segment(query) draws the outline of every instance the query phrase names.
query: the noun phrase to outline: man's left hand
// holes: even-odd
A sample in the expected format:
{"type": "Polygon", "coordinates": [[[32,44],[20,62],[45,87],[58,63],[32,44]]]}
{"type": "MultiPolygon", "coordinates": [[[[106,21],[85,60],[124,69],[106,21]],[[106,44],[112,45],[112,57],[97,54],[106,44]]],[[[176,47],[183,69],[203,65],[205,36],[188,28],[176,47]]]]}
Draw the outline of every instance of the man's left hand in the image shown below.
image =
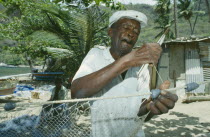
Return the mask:
{"type": "MultiPolygon", "coordinates": [[[[169,92],[163,91],[161,91],[161,92],[157,99],[153,100],[151,98],[147,100],[141,105],[140,110],[138,115],[140,116],[144,115],[145,112],[150,112],[146,119],[144,120],[146,121],[150,120],[154,115],[158,115],[166,113],[168,113],[169,109],[170,109],[174,108],[175,104],[175,103],[178,99],[178,96],[169,92]]],[[[161,90],[168,89],[170,85],[170,82],[168,81],[166,81],[162,83],[159,88],[161,90]]]]}

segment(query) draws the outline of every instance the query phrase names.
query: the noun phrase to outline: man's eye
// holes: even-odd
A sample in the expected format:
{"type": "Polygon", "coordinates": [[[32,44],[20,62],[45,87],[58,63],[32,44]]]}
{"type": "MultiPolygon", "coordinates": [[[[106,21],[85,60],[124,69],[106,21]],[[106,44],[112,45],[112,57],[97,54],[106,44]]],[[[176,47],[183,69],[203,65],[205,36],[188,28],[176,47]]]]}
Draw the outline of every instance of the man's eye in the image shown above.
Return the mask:
{"type": "Polygon", "coordinates": [[[126,25],[124,25],[124,28],[127,29],[129,27],[126,25]]]}
{"type": "Polygon", "coordinates": [[[134,31],[137,35],[139,33],[138,30],[139,29],[134,29],[134,31]]]}

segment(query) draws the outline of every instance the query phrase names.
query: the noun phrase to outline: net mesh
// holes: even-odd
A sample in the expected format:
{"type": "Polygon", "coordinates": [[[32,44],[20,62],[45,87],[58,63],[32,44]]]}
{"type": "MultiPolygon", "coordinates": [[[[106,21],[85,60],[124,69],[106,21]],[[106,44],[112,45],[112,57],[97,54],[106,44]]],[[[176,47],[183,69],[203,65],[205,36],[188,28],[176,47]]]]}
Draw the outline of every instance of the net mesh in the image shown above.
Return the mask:
{"type": "Polygon", "coordinates": [[[49,104],[41,106],[37,105],[31,105],[16,107],[15,110],[8,111],[4,111],[2,107],[0,116],[1,117],[0,126],[0,137],[86,137],[90,136],[90,129],[91,125],[90,118],[90,106],[88,101],[84,103],[73,103],[53,104],[49,104]]]}
{"type": "MultiPolygon", "coordinates": [[[[77,102],[60,103],[48,104],[26,103],[21,104],[21,105],[17,103],[15,109],[10,110],[5,112],[5,106],[0,104],[0,137],[86,137],[93,136],[93,132],[99,132],[103,131],[105,135],[111,136],[110,133],[109,128],[104,128],[102,124],[96,131],[92,130],[94,124],[97,125],[93,121],[101,123],[100,122],[105,119],[106,120],[102,122],[111,122],[111,130],[117,125],[114,121],[120,121],[123,125],[122,121],[128,121],[132,122],[136,121],[141,120],[136,117],[124,117],[125,115],[114,117],[114,113],[108,113],[112,111],[110,108],[104,116],[99,113],[104,112],[105,114],[106,110],[102,112],[103,107],[98,106],[93,108],[93,104],[98,101],[75,101],[77,102]],[[98,119],[92,118],[97,115],[98,119]],[[90,113],[94,110],[94,115],[90,113]]],[[[105,104],[108,102],[114,102],[112,103],[109,104],[114,105],[117,99],[119,103],[121,98],[114,98],[116,99],[98,100],[100,103],[105,104]]],[[[121,106],[121,112],[123,112],[126,106],[121,106]]],[[[138,97],[127,97],[127,100],[134,98],[138,97]]],[[[121,134],[116,132],[115,134],[119,134],[121,137],[121,134]]],[[[139,102],[138,107],[139,109],[140,104],[139,102]]],[[[120,114],[118,111],[116,114],[120,114]]],[[[129,106],[132,104],[128,104],[129,106]]],[[[115,112],[119,110],[113,111],[115,112]]],[[[123,129],[123,127],[121,131],[125,129],[123,129]]],[[[125,98],[122,99],[125,100],[125,98]]]]}

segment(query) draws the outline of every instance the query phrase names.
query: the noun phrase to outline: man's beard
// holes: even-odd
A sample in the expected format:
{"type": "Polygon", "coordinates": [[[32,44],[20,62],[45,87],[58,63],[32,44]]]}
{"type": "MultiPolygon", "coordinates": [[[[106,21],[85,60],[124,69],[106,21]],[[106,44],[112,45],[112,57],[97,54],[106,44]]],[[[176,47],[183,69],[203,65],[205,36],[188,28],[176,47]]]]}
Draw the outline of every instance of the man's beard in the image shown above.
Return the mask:
{"type": "Polygon", "coordinates": [[[120,54],[120,58],[121,57],[131,52],[132,49],[128,50],[130,49],[120,49],[119,54],[120,54]]]}
{"type": "Polygon", "coordinates": [[[129,43],[126,41],[121,41],[120,45],[121,44],[119,47],[121,47],[119,49],[120,55],[121,57],[131,52],[132,48],[131,47],[131,43],[129,43]]]}

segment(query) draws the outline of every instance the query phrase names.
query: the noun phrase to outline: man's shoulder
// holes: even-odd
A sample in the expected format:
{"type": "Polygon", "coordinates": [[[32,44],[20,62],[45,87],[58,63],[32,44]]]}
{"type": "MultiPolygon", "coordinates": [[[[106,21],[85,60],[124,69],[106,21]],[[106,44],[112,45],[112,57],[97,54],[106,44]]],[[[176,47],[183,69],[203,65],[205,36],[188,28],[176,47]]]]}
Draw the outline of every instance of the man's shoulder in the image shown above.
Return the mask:
{"type": "Polygon", "coordinates": [[[109,47],[98,45],[96,45],[96,47],[95,45],[93,49],[100,50],[105,50],[109,48],[109,47]]]}
{"type": "Polygon", "coordinates": [[[107,50],[108,48],[109,50],[109,47],[97,45],[93,47],[89,52],[87,56],[92,56],[92,55],[96,56],[99,55],[99,56],[103,55],[103,52],[107,50]]]}
{"type": "Polygon", "coordinates": [[[96,52],[100,53],[110,48],[111,47],[109,47],[98,45],[95,46],[89,51],[93,53],[93,52],[96,53],[96,52]]]}

